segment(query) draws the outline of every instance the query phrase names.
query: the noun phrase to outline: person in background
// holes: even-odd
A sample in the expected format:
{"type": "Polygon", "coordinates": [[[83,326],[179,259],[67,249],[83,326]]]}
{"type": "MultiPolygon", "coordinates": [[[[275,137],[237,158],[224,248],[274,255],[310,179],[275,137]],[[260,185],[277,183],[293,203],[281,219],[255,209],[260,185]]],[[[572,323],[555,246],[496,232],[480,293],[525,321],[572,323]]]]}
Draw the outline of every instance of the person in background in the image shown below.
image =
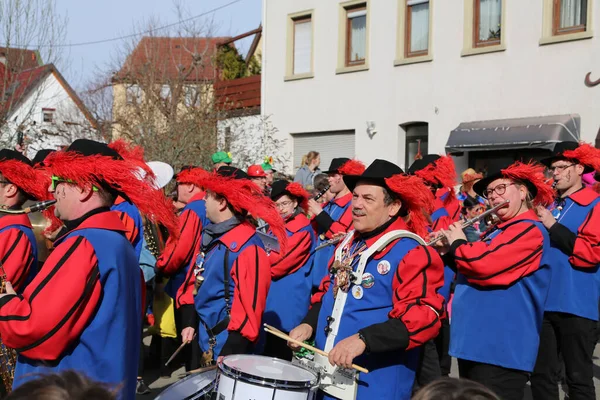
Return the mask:
{"type": "Polygon", "coordinates": [[[227,166],[231,165],[232,161],[232,156],[230,152],[220,151],[215,153],[214,153],[211,158],[213,163],[213,170],[215,171],[219,169],[219,168],[223,166],[227,166]]]}
{"type": "Polygon", "coordinates": [[[473,168],[469,168],[461,173],[462,184],[460,188],[460,191],[457,197],[460,202],[464,202],[468,198],[477,200],[480,204],[485,205],[485,199],[478,195],[473,189],[473,185],[477,182],[483,178],[483,174],[477,173],[473,168]]]}
{"type": "MultiPolygon", "coordinates": [[[[481,204],[474,198],[469,196],[463,202],[463,207],[462,211],[464,220],[469,220],[476,217],[481,214],[485,211],[485,206],[481,204]]],[[[483,221],[478,221],[472,225],[463,229],[463,231],[469,242],[475,242],[479,240],[481,235],[485,230],[485,225],[483,221]]]]}
{"type": "Polygon", "coordinates": [[[320,204],[324,204],[328,202],[333,199],[335,195],[329,190],[330,185],[329,182],[329,178],[327,174],[322,173],[315,176],[314,183],[313,197],[323,192],[327,188],[324,194],[318,199],[315,201],[320,204]]]}
{"type": "Polygon", "coordinates": [[[247,174],[250,180],[254,183],[260,188],[263,193],[266,193],[267,183],[267,175],[263,169],[261,165],[252,165],[248,167],[247,174]]]}
{"type": "Polygon", "coordinates": [[[41,375],[17,388],[5,400],[82,400],[86,399],[99,400],[113,400],[117,399],[118,389],[104,384],[93,381],[84,375],[71,370],[67,370],[56,374],[51,374],[41,375]]]}
{"type": "Polygon", "coordinates": [[[314,186],[314,177],[320,173],[319,167],[320,163],[320,154],[315,151],[311,151],[302,157],[302,164],[300,168],[297,172],[294,181],[300,183],[306,190],[311,191],[314,186]]]}
{"type": "Polygon", "coordinates": [[[274,175],[277,171],[273,168],[273,158],[269,156],[265,157],[265,161],[261,164],[261,166],[266,175],[267,185],[267,189],[270,194],[271,189],[271,185],[273,184],[274,179],[274,175]]]}
{"type": "Polygon", "coordinates": [[[501,400],[499,397],[486,387],[476,382],[466,379],[445,378],[437,380],[431,383],[419,390],[412,400],[501,400]]]}

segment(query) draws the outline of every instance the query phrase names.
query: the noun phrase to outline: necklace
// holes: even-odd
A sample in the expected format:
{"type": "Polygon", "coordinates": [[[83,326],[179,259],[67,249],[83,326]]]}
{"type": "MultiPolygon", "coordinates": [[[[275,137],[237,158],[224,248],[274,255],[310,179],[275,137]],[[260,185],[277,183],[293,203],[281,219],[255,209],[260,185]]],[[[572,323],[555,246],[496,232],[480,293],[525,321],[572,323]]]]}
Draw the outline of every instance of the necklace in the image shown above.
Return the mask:
{"type": "Polygon", "coordinates": [[[350,246],[350,244],[346,246],[342,249],[342,253],[341,260],[335,260],[331,268],[330,272],[335,275],[334,278],[334,282],[333,293],[335,299],[340,289],[347,294],[351,281],[353,281],[354,275],[352,274],[355,263],[355,260],[358,261],[359,257],[367,247],[366,243],[360,241],[350,246]]]}

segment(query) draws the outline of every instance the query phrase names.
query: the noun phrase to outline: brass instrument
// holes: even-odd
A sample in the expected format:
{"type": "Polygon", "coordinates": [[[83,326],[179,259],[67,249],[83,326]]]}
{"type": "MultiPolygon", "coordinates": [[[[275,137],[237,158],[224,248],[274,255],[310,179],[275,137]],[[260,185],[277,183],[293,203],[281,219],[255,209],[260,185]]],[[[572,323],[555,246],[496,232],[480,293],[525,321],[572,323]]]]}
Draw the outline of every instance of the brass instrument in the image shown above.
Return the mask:
{"type": "MultiPolygon", "coordinates": [[[[11,392],[12,385],[17,356],[16,351],[5,346],[0,337],[0,377],[7,394],[11,392]]],[[[57,200],[49,200],[32,204],[23,208],[18,210],[0,209],[0,213],[13,214],[29,214],[37,211],[41,211],[53,205],[57,200]]],[[[0,294],[6,293],[6,288],[7,276],[2,264],[0,262],[0,294]]],[[[39,244],[40,238],[36,233],[36,238],[39,244]]],[[[43,246],[37,246],[40,249],[45,247],[45,242],[43,246]]],[[[41,228],[43,232],[45,226],[41,228]]],[[[40,232],[40,236],[43,237],[40,232]]]]}
{"type": "MultiPolygon", "coordinates": [[[[508,205],[509,200],[505,200],[505,201],[484,212],[481,214],[466,221],[462,225],[462,229],[466,228],[494,213],[500,209],[508,205]]],[[[445,238],[443,234],[438,236],[429,242],[428,241],[427,246],[430,246],[445,238]]]]}

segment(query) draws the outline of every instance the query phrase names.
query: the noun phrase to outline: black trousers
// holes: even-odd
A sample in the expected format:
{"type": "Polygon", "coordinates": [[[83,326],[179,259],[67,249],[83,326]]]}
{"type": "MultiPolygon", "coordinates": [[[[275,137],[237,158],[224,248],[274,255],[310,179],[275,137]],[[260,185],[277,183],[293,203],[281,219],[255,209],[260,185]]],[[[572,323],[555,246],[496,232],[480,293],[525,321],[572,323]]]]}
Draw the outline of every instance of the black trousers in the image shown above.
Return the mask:
{"type": "MultiPolygon", "coordinates": [[[[199,344],[198,339],[198,335],[194,340],[181,351],[180,355],[184,357],[185,363],[186,371],[194,370],[200,368],[200,364],[202,353],[199,344]]],[[[183,324],[181,316],[181,309],[175,309],[175,320],[176,328],[178,335],[177,342],[178,346],[182,343],[181,334],[183,328],[183,324]]],[[[197,325],[194,329],[198,330],[197,325]]]]}
{"type": "Polygon", "coordinates": [[[522,400],[529,375],[527,372],[505,368],[499,366],[460,359],[458,359],[459,373],[460,377],[468,379],[480,383],[496,393],[502,400],[522,400]]]}
{"type": "Polygon", "coordinates": [[[413,393],[416,393],[416,391],[441,377],[440,364],[438,354],[434,340],[430,340],[423,345],[418,367],[416,372],[415,381],[413,385],[413,393]]]}
{"type": "Polygon", "coordinates": [[[450,325],[447,317],[441,321],[442,323],[439,334],[434,340],[435,345],[438,353],[441,376],[444,377],[448,377],[451,371],[451,356],[447,353],[449,352],[450,334],[450,325]]]}
{"type": "Polygon", "coordinates": [[[535,368],[531,378],[531,386],[534,400],[555,400],[559,399],[558,383],[560,378],[559,352],[564,362],[566,379],[570,400],[596,399],[593,378],[593,352],[595,344],[597,331],[597,322],[570,314],[551,312],[545,313],[540,339],[540,345],[535,368]]]}

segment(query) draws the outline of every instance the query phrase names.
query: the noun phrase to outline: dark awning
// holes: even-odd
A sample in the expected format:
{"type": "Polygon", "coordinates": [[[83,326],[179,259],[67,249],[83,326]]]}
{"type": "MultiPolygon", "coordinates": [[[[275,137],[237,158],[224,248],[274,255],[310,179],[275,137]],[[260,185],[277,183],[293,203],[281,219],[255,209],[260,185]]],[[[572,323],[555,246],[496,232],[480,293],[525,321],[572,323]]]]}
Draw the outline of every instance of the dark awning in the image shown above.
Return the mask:
{"type": "Polygon", "coordinates": [[[453,153],[470,151],[509,150],[513,149],[534,148],[552,150],[556,143],[566,141],[578,142],[580,135],[580,117],[576,114],[564,115],[497,120],[479,121],[462,123],[451,132],[445,148],[447,153],[453,153]]]}

